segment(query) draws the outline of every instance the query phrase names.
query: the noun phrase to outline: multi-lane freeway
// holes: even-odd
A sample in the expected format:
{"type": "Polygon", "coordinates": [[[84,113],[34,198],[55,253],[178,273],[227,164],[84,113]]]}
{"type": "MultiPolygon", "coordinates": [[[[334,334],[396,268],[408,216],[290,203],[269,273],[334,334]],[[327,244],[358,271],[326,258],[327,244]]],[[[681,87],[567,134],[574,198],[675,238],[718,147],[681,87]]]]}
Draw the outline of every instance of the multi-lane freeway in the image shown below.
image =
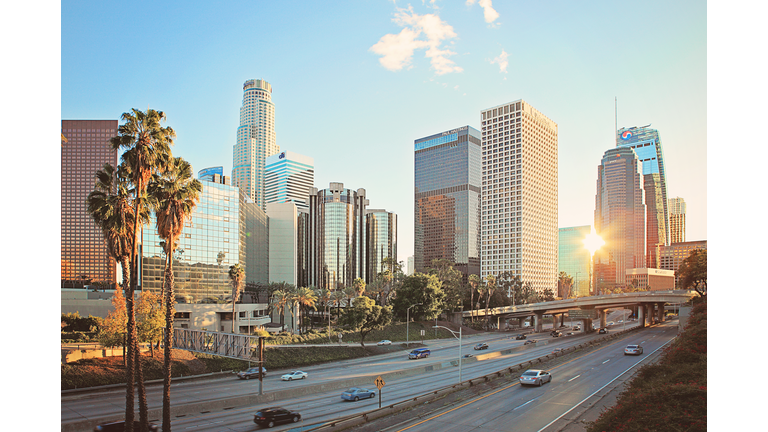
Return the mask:
{"type": "MultiPolygon", "coordinates": [[[[305,380],[290,382],[279,381],[282,371],[271,371],[262,384],[266,395],[285,389],[305,389],[279,400],[248,405],[236,404],[217,409],[215,402],[258,394],[259,382],[252,380],[246,381],[231,377],[174,383],[170,394],[174,406],[193,404],[204,407],[174,418],[172,422],[174,430],[214,431],[251,431],[259,428],[252,422],[255,410],[268,406],[282,406],[302,413],[300,423],[274,428],[282,430],[313,425],[378,408],[379,397],[353,402],[341,401],[340,394],[343,389],[332,387],[342,379],[361,378],[373,389],[376,376],[399,372],[402,376],[389,378],[381,394],[383,404],[392,404],[459,381],[459,369],[454,365],[458,355],[458,340],[437,340],[426,342],[432,351],[430,358],[409,361],[405,351],[374,357],[303,368],[310,375],[305,380]],[[319,389],[318,384],[324,384],[328,390],[319,389]]],[[[678,334],[676,325],[666,323],[659,326],[629,332],[627,336],[571,360],[553,369],[553,382],[538,388],[521,388],[516,384],[510,385],[478,402],[456,407],[424,422],[397,426],[411,430],[469,430],[480,427],[486,430],[509,430],[508,421],[520,425],[520,430],[539,430],[567,412],[569,408],[635,364],[643,357],[623,357],[623,347],[630,343],[640,343],[649,354],[678,334]]],[[[532,336],[542,342],[498,356],[499,351],[522,346],[524,341],[514,339],[514,332],[464,337],[463,353],[483,356],[464,360],[462,367],[462,380],[480,377],[551,352],[555,349],[575,345],[604,335],[577,333],[572,336],[553,338],[546,332],[532,336]],[[486,342],[490,348],[482,351],[472,351],[472,344],[486,342]]],[[[125,392],[121,389],[81,394],[62,394],[61,401],[62,430],[91,430],[88,421],[120,416],[124,410],[125,392]]],[[[161,408],[162,386],[148,386],[149,410],[161,408]]],[[[617,325],[613,331],[620,331],[625,326],[617,325]]]]}

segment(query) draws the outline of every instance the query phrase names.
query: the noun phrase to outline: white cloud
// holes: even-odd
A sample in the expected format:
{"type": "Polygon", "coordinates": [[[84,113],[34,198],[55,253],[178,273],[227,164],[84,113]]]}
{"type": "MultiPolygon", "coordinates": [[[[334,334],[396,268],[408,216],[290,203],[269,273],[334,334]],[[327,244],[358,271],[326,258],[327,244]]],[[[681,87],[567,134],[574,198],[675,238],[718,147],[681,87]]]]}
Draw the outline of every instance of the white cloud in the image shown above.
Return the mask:
{"type": "Polygon", "coordinates": [[[492,0],[475,0],[467,0],[466,3],[469,7],[477,2],[484,10],[484,18],[487,23],[491,23],[496,20],[499,16],[498,12],[493,8],[492,4],[492,0]]]}
{"type": "Polygon", "coordinates": [[[498,64],[500,69],[500,73],[507,73],[508,60],[509,54],[507,53],[502,49],[502,50],[501,54],[489,62],[492,64],[498,64]]]}
{"type": "Polygon", "coordinates": [[[382,66],[389,70],[395,71],[400,70],[411,62],[415,49],[426,48],[425,56],[430,59],[431,64],[437,75],[464,71],[461,67],[456,66],[448,57],[456,53],[440,47],[445,40],[451,39],[457,36],[450,25],[441,20],[439,16],[433,14],[417,15],[410,5],[407,10],[398,8],[393,21],[404,29],[398,35],[388,34],[382,37],[370,50],[382,56],[379,60],[382,66]]]}

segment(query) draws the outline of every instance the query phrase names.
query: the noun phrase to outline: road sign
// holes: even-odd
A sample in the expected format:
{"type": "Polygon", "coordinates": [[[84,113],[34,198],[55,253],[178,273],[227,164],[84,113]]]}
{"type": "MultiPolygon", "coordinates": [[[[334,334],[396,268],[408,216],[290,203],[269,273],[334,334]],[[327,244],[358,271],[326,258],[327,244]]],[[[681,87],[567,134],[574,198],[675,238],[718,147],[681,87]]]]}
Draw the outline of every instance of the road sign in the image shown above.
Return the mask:
{"type": "Polygon", "coordinates": [[[378,376],[375,381],[376,388],[377,387],[380,391],[385,385],[385,383],[381,376],[378,376]]]}
{"type": "Polygon", "coordinates": [[[569,310],[568,312],[569,318],[576,319],[593,319],[597,318],[597,311],[594,309],[586,309],[584,310],[578,309],[574,310],[569,310]]]}

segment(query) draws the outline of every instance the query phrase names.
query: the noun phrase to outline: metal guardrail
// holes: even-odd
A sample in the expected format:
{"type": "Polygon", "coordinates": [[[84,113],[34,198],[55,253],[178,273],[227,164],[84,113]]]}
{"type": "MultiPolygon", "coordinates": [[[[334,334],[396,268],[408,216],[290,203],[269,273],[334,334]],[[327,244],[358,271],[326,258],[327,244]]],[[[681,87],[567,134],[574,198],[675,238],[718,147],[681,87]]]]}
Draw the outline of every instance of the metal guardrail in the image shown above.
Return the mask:
{"type": "Polygon", "coordinates": [[[173,348],[186,350],[201,353],[245,360],[250,360],[252,349],[258,346],[258,336],[236,334],[177,328],[173,328],[172,346],[173,348]]]}

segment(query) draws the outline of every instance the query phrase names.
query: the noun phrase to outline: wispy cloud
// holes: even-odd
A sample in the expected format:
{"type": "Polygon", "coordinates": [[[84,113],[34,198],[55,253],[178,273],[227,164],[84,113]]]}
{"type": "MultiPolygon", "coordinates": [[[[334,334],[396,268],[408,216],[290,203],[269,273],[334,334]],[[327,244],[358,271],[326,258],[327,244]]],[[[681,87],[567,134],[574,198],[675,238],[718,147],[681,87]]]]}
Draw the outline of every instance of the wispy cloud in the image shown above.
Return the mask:
{"type": "Polygon", "coordinates": [[[493,8],[492,4],[492,0],[467,0],[466,4],[470,6],[477,3],[483,8],[485,21],[490,24],[494,22],[499,16],[498,12],[493,8]]]}
{"type": "Polygon", "coordinates": [[[508,60],[509,54],[504,51],[504,49],[503,48],[501,54],[489,62],[492,64],[498,64],[500,69],[500,73],[507,73],[508,60]]]}
{"type": "Polygon", "coordinates": [[[444,41],[457,37],[452,27],[434,14],[421,15],[414,13],[410,5],[407,9],[398,8],[393,21],[400,26],[405,28],[398,34],[388,34],[382,37],[370,50],[381,56],[379,60],[382,66],[389,70],[396,71],[409,66],[415,51],[419,49],[426,49],[425,56],[430,59],[431,65],[437,75],[464,71],[461,67],[456,66],[448,57],[456,53],[441,46],[444,41]]]}

